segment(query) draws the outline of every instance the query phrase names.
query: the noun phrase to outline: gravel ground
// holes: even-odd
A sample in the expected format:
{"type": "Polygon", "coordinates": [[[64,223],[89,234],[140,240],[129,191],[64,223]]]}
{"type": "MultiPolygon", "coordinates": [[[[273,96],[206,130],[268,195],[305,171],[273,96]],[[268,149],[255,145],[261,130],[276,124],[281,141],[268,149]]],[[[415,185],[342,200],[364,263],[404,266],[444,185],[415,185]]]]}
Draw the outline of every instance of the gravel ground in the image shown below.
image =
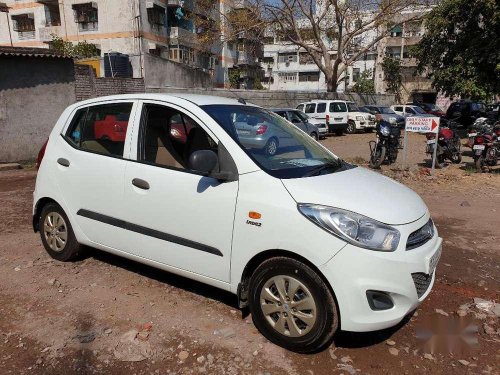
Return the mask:
{"type": "MultiPolygon", "coordinates": [[[[329,349],[315,355],[300,355],[288,352],[267,342],[256,330],[249,317],[237,309],[235,297],[219,290],[130,261],[89,249],[82,260],[72,263],[61,263],[51,260],[42,247],[39,236],[30,228],[32,196],[36,174],[34,170],[0,172],[0,366],[2,374],[250,374],[411,374],[426,371],[439,374],[499,374],[500,350],[499,306],[490,302],[499,302],[500,247],[498,235],[500,192],[500,177],[495,170],[490,173],[475,174],[469,166],[470,158],[465,157],[463,165],[451,165],[430,177],[425,165],[424,142],[422,136],[410,136],[409,171],[397,171],[398,164],[383,167],[381,172],[395,178],[418,192],[428,204],[444,242],[443,253],[437,272],[437,279],[432,293],[413,315],[393,329],[367,334],[339,333],[329,349]],[[458,349],[452,353],[433,351],[416,338],[417,329],[432,317],[453,321],[462,315],[478,327],[476,347],[458,349]]],[[[368,141],[375,138],[375,134],[357,134],[330,138],[321,142],[342,157],[362,165],[369,159],[368,141]]]]}

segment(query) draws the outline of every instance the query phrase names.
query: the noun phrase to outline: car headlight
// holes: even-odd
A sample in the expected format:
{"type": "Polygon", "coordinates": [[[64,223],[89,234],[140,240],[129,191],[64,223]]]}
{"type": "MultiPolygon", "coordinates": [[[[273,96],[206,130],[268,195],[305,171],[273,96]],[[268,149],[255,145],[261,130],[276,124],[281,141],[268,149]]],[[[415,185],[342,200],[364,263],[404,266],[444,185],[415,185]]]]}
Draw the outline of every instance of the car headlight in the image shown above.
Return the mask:
{"type": "Polygon", "coordinates": [[[396,229],[390,226],[356,213],[336,208],[326,206],[311,204],[298,204],[298,208],[301,213],[314,223],[323,229],[353,245],[367,249],[388,252],[395,251],[398,246],[400,238],[400,232],[396,229]]]}
{"type": "Polygon", "coordinates": [[[356,120],[359,121],[363,121],[365,119],[364,116],[356,116],[356,120]]]}
{"type": "Polygon", "coordinates": [[[391,127],[382,125],[381,127],[380,125],[380,133],[385,136],[389,136],[390,132],[390,128],[391,127]]]}

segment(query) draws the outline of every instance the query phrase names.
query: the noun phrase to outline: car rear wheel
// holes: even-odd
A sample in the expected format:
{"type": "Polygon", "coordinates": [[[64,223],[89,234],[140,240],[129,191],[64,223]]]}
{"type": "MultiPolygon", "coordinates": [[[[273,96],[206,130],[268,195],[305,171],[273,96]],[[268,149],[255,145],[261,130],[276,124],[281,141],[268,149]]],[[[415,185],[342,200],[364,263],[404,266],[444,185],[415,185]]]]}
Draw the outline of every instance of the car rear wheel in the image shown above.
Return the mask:
{"type": "Polygon", "coordinates": [[[278,147],[278,141],[274,138],[270,138],[272,139],[269,139],[264,148],[264,152],[268,155],[273,156],[277,153],[278,147]]]}
{"type": "Polygon", "coordinates": [[[41,239],[45,249],[52,258],[61,261],[69,261],[75,259],[80,252],[81,246],[77,241],[68,218],[61,207],[54,203],[48,203],[42,210],[39,223],[39,228],[41,239]]]}
{"type": "Polygon", "coordinates": [[[318,274],[307,265],[297,260],[285,257],[276,257],[263,262],[255,271],[250,280],[250,287],[249,304],[254,324],[265,337],[272,342],[289,350],[301,353],[308,353],[318,351],[330,342],[338,327],[339,320],[336,303],[329,288],[318,274]]]}
{"type": "Polygon", "coordinates": [[[309,135],[316,140],[319,140],[319,137],[317,133],[315,132],[313,132],[309,135]]]}

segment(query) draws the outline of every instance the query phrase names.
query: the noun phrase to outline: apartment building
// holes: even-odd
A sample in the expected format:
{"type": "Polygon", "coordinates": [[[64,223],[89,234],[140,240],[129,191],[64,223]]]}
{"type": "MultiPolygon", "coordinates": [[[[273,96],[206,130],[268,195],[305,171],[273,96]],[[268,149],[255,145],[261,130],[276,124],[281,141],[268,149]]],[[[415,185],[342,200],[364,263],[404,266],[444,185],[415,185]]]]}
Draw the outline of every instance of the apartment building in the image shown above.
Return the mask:
{"type": "MultiPolygon", "coordinates": [[[[257,55],[251,55],[248,46],[252,43],[243,35],[230,39],[221,38],[209,43],[199,41],[197,27],[195,23],[197,9],[195,0],[60,0],[11,0],[0,4],[0,41],[0,45],[49,48],[54,35],[75,43],[85,41],[96,45],[100,55],[101,65],[105,65],[108,54],[117,52],[128,56],[132,69],[133,77],[144,77],[144,55],[152,55],[206,72],[213,77],[214,84],[221,86],[229,86],[229,70],[238,68],[241,73],[243,84],[251,78],[258,59],[257,55]]],[[[213,17],[213,24],[219,25],[222,18],[219,12],[244,11],[246,5],[244,1],[219,0],[214,14],[201,15],[205,18],[213,17]]],[[[101,68],[101,77],[107,71],[101,68]]]]}

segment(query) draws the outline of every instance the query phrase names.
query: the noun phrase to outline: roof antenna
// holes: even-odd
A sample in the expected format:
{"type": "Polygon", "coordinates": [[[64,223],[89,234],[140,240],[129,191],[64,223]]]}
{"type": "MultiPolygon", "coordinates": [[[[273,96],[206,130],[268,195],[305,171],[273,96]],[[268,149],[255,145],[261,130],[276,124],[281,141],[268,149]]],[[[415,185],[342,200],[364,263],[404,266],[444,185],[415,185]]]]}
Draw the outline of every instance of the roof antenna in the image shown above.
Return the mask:
{"type": "Polygon", "coordinates": [[[245,100],[244,99],[240,97],[239,99],[238,97],[238,102],[244,105],[246,105],[247,104],[245,100]]]}

